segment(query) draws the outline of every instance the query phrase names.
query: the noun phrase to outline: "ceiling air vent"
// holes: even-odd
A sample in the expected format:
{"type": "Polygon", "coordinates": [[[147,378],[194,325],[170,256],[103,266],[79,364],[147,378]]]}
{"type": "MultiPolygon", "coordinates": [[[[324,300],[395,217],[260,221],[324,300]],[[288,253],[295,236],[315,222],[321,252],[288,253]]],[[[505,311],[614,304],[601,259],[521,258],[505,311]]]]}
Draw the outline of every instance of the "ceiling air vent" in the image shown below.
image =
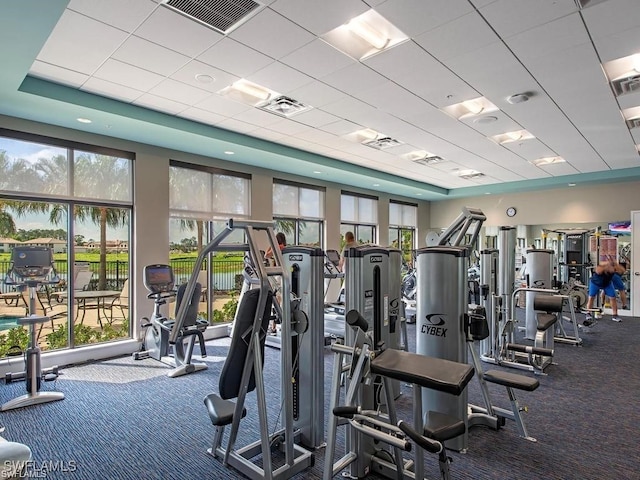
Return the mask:
{"type": "Polygon", "coordinates": [[[477,172],[476,173],[472,173],[458,176],[460,177],[460,178],[469,180],[481,178],[485,176],[483,173],[477,172]]]}
{"type": "Polygon", "coordinates": [[[593,6],[599,3],[602,3],[607,0],[575,0],[576,6],[580,9],[585,9],[585,8],[593,6]]]}
{"type": "Polygon", "coordinates": [[[362,142],[363,145],[371,147],[379,150],[383,150],[389,148],[402,145],[401,142],[390,137],[382,137],[362,142]]]}
{"type": "Polygon", "coordinates": [[[640,117],[636,117],[638,118],[633,118],[626,120],[627,126],[629,129],[638,128],[640,127],[640,117]]]}
{"type": "Polygon", "coordinates": [[[423,157],[412,161],[415,163],[423,165],[428,166],[444,162],[445,161],[442,157],[433,155],[435,156],[429,156],[423,157]]]}
{"type": "Polygon", "coordinates": [[[640,74],[635,75],[619,79],[612,81],[612,86],[617,97],[618,96],[637,91],[640,91],[640,74]]]}
{"type": "Polygon", "coordinates": [[[163,0],[162,3],[173,10],[187,17],[195,20],[223,34],[228,34],[263,8],[263,5],[253,0],[163,0]]]}
{"type": "Polygon", "coordinates": [[[312,107],[306,105],[292,98],[284,96],[279,96],[268,103],[259,107],[259,108],[278,115],[286,117],[290,117],[297,114],[311,109],[312,107]]]}

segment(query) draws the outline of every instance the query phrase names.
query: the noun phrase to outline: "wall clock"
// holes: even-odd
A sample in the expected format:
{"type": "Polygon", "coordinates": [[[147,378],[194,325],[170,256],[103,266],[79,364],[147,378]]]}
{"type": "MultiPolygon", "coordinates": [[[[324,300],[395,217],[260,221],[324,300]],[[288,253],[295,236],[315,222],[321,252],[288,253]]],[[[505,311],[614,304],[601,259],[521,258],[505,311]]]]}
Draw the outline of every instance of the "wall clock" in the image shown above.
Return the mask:
{"type": "Polygon", "coordinates": [[[517,211],[515,207],[509,207],[506,209],[506,213],[508,217],[513,217],[516,215],[517,211]]]}

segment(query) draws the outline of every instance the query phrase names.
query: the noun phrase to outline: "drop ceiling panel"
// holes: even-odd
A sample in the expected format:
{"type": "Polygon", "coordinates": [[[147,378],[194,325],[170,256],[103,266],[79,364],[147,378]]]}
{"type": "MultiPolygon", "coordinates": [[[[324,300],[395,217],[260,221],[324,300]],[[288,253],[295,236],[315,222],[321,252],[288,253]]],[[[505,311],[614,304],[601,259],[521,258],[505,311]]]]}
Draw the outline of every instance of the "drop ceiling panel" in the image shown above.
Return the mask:
{"type": "Polygon", "coordinates": [[[338,120],[338,121],[318,127],[322,130],[335,135],[341,136],[346,135],[355,131],[362,129],[362,126],[349,121],[343,120],[338,120]]]}
{"type": "Polygon", "coordinates": [[[133,104],[161,112],[168,113],[174,115],[187,109],[189,105],[151,94],[145,93],[135,100],[133,104]]]}
{"type": "Polygon", "coordinates": [[[166,79],[148,91],[149,93],[187,105],[195,105],[211,95],[211,92],[187,85],[184,84],[171,79],[166,79]]]}
{"type": "Polygon", "coordinates": [[[230,33],[229,37],[245,45],[260,51],[275,59],[281,58],[315,39],[314,35],[277,13],[267,8],[262,10],[246,22],[230,33]]]}
{"type": "Polygon", "coordinates": [[[104,63],[94,74],[94,77],[127,87],[144,91],[148,91],[163,80],[163,76],[135,66],[112,59],[108,59],[104,63]]]}
{"type": "Polygon", "coordinates": [[[496,42],[498,38],[495,33],[480,15],[474,11],[415,37],[415,42],[426,50],[439,60],[445,62],[450,59],[464,54],[468,54],[480,48],[496,42]]]}
{"type": "Polygon", "coordinates": [[[327,112],[315,108],[311,108],[313,109],[294,115],[296,116],[292,117],[295,121],[316,128],[320,128],[329,124],[332,124],[341,119],[327,112]]]}
{"type": "Polygon", "coordinates": [[[158,44],[165,45],[175,51],[191,57],[198,55],[222,39],[223,35],[203,25],[197,21],[189,18],[171,9],[164,7],[158,7],[135,31],[135,35],[158,44]]]}
{"type": "Polygon", "coordinates": [[[472,88],[425,51],[413,42],[406,42],[401,45],[368,59],[365,63],[386,77],[406,88],[438,108],[459,101],[477,97],[479,95],[472,88]],[[446,98],[451,95],[454,99],[446,98]]]}
{"type": "Polygon", "coordinates": [[[592,38],[595,44],[602,62],[606,62],[638,53],[640,42],[640,26],[623,31],[617,32],[607,37],[598,37],[592,38]]]}
{"type": "MultiPolygon", "coordinates": [[[[311,130],[311,127],[291,120],[276,116],[275,120],[268,124],[268,129],[283,134],[294,136],[296,136],[304,132],[311,130]]],[[[238,119],[242,119],[241,115],[238,119]]],[[[248,123],[254,123],[249,121],[248,123]]]]}
{"type": "Polygon", "coordinates": [[[191,107],[179,113],[179,116],[185,118],[199,122],[204,124],[213,125],[225,119],[225,117],[212,112],[193,107],[191,107]]]}
{"type": "Polygon", "coordinates": [[[521,1],[516,3],[511,0],[498,0],[481,8],[480,12],[494,28],[500,37],[507,38],[522,32],[547,23],[570,14],[576,11],[576,4],[574,0],[560,0],[536,2],[521,1]]]}
{"type": "Polygon", "coordinates": [[[253,137],[253,133],[259,128],[254,125],[232,118],[226,118],[226,119],[216,124],[218,127],[235,132],[240,133],[247,134],[253,137]]]}
{"type": "Polygon", "coordinates": [[[222,115],[226,117],[232,117],[240,113],[253,108],[248,105],[225,98],[215,94],[208,97],[202,101],[193,106],[195,106],[201,109],[222,115]]]}
{"type": "Polygon", "coordinates": [[[386,80],[383,76],[377,73],[371,69],[360,63],[352,63],[352,64],[328,75],[321,77],[321,81],[343,92],[358,97],[360,91],[384,84],[386,80]]]}
{"type": "MultiPolygon", "coordinates": [[[[545,59],[549,56],[555,56],[559,50],[569,49],[576,46],[590,43],[590,39],[579,14],[575,13],[540,26],[517,34],[508,38],[507,43],[517,56],[528,62],[534,59],[541,58],[545,59]]],[[[558,65],[559,69],[564,66],[558,65]]]]}
{"type": "Polygon", "coordinates": [[[234,115],[234,119],[247,123],[255,125],[257,127],[269,127],[274,124],[280,122],[282,118],[277,115],[255,108],[251,108],[234,115]]]}
{"type": "Polygon", "coordinates": [[[419,0],[388,0],[379,6],[376,10],[400,29],[408,36],[417,36],[425,32],[450,22],[472,11],[473,8],[467,0],[431,0],[427,1],[419,0]]]}
{"type": "Polygon", "coordinates": [[[84,74],[92,74],[127,37],[127,33],[98,21],[91,19],[72,11],[67,10],[63,15],[51,34],[49,40],[44,46],[37,57],[40,61],[59,66],[84,74]]]}
{"type": "Polygon", "coordinates": [[[171,75],[171,79],[193,87],[209,91],[213,93],[219,91],[235,82],[239,77],[235,76],[197,60],[192,60],[171,75]],[[198,75],[208,75],[211,79],[210,83],[200,81],[195,77],[198,75]]]}
{"type": "Polygon", "coordinates": [[[555,164],[545,165],[538,167],[542,170],[553,176],[557,176],[572,175],[578,173],[574,167],[567,163],[557,163],[555,164]]]}
{"type": "Polygon", "coordinates": [[[607,0],[607,1],[593,6],[582,11],[584,19],[594,38],[606,37],[610,35],[614,35],[619,32],[623,32],[638,27],[638,3],[633,0],[607,0]]]}
{"type": "Polygon", "coordinates": [[[273,58],[257,51],[230,38],[225,38],[198,56],[197,59],[207,64],[236,76],[239,77],[246,77],[263,68],[273,62],[273,58]]]}
{"type": "Polygon", "coordinates": [[[145,92],[138,90],[95,77],[88,79],[81,88],[81,90],[129,103],[133,101],[145,92]]]}
{"type": "Polygon", "coordinates": [[[325,84],[320,82],[313,82],[296,89],[291,92],[292,96],[303,103],[311,105],[317,108],[321,108],[325,105],[337,102],[348,97],[347,94],[325,84]]]}
{"type": "Polygon", "coordinates": [[[291,95],[290,92],[312,82],[312,78],[290,67],[279,62],[274,62],[249,76],[248,79],[253,82],[268,88],[282,94],[291,95]]]}
{"type": "Polygon", "coordinates": [[[376,107],[400,118],[405,118],[420,115],[426,110],[434,108],[431,105],[407,90],[394,83],[385,83],[369,89],[364,89],[358,93],[358,97],[362,100],[376,107]]]}
{"type": "Polygon", "coordinates": [[[355,62],[356,61],[339,51],[322,40],[316,39],[285,56],[281,60],[281,62],[306,74],[316,78],[326,76],[355,62]]]}
{"type": "Polygon", "coordinates": [[[68,5],[68,9],[97,20],[105,24],[113,26],[127,32],[131,32],[139,25],[158,7],[157,3],[151,0],[139,0],[135,1],[127,0],[91,1],[81,0],[71,0],[68,5]]]}
{"type": "Polygon", "coordinates": [[[136,36],[130,36],[113,55],[112,58],[164,76],[169,76],[188,63],[190,58],[174,51],[136,36]]]}
{"type": "Polygon", "coordinates": [[[80,73],[69,69],[36,60],[33,64],[29,72],[32,75],[44,79],[60,83],[77,88],[81,86],[90,78],[89,75],[80,73]]]}
{"type": "Polygon", "coordinates": [[[319,36],[343,24],[347,23],[350,19],[363,13],[368,9],[366,4],[359,0],[324,0],[320,2],[316,0],[277,0],[272,4],[271,8],[294,22],[303,28],[319,36]]]}

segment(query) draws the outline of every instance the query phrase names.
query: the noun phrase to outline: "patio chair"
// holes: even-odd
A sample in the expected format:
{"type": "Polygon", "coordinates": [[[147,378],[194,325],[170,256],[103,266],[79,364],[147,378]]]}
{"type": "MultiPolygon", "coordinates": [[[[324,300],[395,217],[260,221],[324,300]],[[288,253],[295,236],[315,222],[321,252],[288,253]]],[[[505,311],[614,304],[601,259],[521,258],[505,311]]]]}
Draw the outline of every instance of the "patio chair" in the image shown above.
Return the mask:
{"type": "Polygon", "coordinates": [[[128,315],[129,307],[129,281],[128,279],[124,281],[123,288],[119,296],[113,299],[110,305],[106,305],[105,308],[110,310],[110,322],[108,323],[113,323],[114,318],[119,318],[126,319],[130,316],[128,315]],[[121,315],[117,317],[114,317],[114,310],[119,308],[121,315]]]}
{"type": "Polygon", "coordinates": [[[200,302],[205,302],[207,297],[208,279],[208,273],[206,270],[202,270],[198,272],[197,282],[202,286],[201,298],[200,302]]]}

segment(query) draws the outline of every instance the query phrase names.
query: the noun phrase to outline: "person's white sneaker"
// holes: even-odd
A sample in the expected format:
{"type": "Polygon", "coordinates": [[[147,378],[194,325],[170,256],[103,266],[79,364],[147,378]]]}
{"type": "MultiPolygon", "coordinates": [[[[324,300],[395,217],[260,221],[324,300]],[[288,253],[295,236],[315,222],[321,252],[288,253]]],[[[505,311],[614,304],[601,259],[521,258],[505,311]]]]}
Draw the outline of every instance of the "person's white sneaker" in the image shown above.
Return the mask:
{"type": "Polygon", "coordinates": [[[612,321],[619,323],[622,322],[622,319],[618,317],[612,317],[612,321]]]}

